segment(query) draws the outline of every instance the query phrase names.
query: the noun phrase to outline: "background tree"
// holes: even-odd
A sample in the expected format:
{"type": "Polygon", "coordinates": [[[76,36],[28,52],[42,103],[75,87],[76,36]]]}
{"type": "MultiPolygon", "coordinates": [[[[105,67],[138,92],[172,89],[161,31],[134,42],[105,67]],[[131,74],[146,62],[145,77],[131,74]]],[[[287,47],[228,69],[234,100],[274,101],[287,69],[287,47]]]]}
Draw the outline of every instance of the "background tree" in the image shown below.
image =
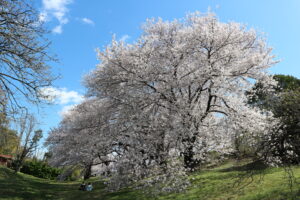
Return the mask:
{"type": "Polygon", "coordinates": [[[10,129],[9,124],[9,120],[5,114],[6,113],[0,113],[0,154],[3,154],[14,155],[16,152],[19,140],[17,133],[15,130],[10,129]]]}
{"type": "Polygon", "coordinates": [[[0,127],[0,154],[16,155],[15,154],[17,150],[17,146],[19,141],[18,135],[17,137],[17,132],[6,127],[0,127]]]}
{"type": "Polygon", "coordinates": [[[36,120],[33,115],[26,114],[20,119],[19,126],[19,128],[20,126],[18,138],[19,136],[19,142],[17,148],[17,152],[16,157],[14,160],[14,168],[15,172],[19,171],[23,164],[25,159],[35,151],[37,146],[38,146],[38,143],[42,137],[42,130],[35,130],[36,122],[37,124],[36,120]]]}
{"type": "Polygon", "coordinates": [[[248,97],[248,103],[252,105],[253,106],[259,107],[262,109],[266,109],[271,110],[275,112],[274,108],[275,101],[278,100],[278,96],[283,93],[289,91],[295,91],[299,89],[300,87],[300,80],[295,77],[288,75],[282,75],[278,74],[273,76],[273,79],[277,81],[277,85],[273,87],[273,90],[264,90],[265,85],[264,87],[263,83],[259,82],[255,83],[254,88],[253,86],[252,90],[246,92],[246,93],[248,97]]]}
{"type": "Polygon", "coordinates": [[[47,51],[49,43],[44,37],[46,32],[39,20],[38,12],[30,5],[31,1],[23,0],[0,0],[0,84],[0,95],[1,99],[0,103],[2,107],[0,111],[4,113],[4,107],[9,108],[5,111],[16,112],[21,108],[25,107],[21,99],[24,99],[31,103],[37,103],[42,100],[40,91],[42,87],[51,85],[54,78],[50,72],[50,68],[46,63],[46,62],[54,59],[50,57],[47,51]]]}
{"type": "Polygon", "coordinates": [[[300,162],[300,106],[300,79],[289,75],[274,75],[274,79],[279,83],[272,92],[264,91],[263,93],[260,89],[262,85],[261,83],[256,84],[255,89],[255,94],[250,96],[249,103],[253,105],[258,106],[262,109],[266,109],[273,112],[275,117],[279,119],[283,124],[272,134],[264,140],[261,146],[264,158],[271,161],[276,161],[276,164],[282,165],[299,164],[300,162]]]}
{"type": "Polygon", "coordinates": [[[49,163],[54,166],[80,166],[84,169],[83,173],[85,180],[91,176],[91,170],[92,166],[101,164],[108,165],[112,162],[115,162],[107,155],[117,151],[114,147],[117,137],[111,129],[118,129],[116,127],[109,126],[109,120],[113,120],[112,117],[114,112],[112,107],[104,101],[98,101],[91,99],[85,101],[71,110],[64,117],[57,128],[52,129],[46,142],[51,156],[48,160],[49,163]]]}
{"type": "Polygon", "coordinates": [[[276,91],[280,92],[287,91],[296,90],[300,88],[300,79],[297,78],[293,76],[289,75],[285,75],[277,74],[278,75],[274,75],[274,79],[278,82],[278,86],[276,87],[276,91]]]}

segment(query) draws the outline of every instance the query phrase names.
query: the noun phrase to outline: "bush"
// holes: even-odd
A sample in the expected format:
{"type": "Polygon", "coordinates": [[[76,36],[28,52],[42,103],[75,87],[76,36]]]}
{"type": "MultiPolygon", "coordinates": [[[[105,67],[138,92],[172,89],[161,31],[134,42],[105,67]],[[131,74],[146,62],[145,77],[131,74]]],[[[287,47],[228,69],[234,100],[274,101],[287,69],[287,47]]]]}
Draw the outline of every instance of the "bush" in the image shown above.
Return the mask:
{"type": "Polygon", "coordinates": [[[50,166],[46,163],[42,161],[34,160],[32,161],[26,161],[20,171],[24,173],[32,175],[40,178],[49,179],[56,179],[56,178],[60,173],[61,175],[62,170],[58,168],[55,168],[50,166]]]}

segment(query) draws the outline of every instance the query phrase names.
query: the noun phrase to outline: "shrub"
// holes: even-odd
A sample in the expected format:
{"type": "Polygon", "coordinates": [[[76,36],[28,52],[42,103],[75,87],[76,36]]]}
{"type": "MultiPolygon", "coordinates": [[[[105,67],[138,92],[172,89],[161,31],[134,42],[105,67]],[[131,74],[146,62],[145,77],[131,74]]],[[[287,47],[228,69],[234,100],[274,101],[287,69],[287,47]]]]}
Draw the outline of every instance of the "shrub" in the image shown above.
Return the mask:
{"type": "Polygon", "coordinates": [[[32,161],[26,161],[20,171],[24,173],[32,175],[40,178],[51,179],[56,179],[56,177],[60,174],[62,170],[58,168],[55,168],[50,166],[46,163],[42,161],[34,160],[32,161]]]}

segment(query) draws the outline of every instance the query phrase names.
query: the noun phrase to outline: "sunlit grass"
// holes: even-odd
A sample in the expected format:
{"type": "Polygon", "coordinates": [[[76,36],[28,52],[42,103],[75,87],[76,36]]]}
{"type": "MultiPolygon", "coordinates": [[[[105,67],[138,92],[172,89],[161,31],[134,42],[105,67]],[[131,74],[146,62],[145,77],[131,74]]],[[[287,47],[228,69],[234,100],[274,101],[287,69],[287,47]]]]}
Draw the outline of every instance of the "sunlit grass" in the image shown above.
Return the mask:
{"type": "MultiPolygon", "coordinates": [[[[224,200],[286,200],[290,199],[293,200],[300,199],[299,185],[295,184],[291,191],[285,171],[281,168],[273,168],[267,167],[259,163],[246,164],[245,162],[238,163],[230,161],[212,169],[207,169],[192,173],[189,177],[192,183],[188,190],[182,193],[174,193],[166,195],[162,195],[157,197],[149,197],[143,191],[130,189],[125,189],[118,192],[110,192],[105,191],[105,185],[97,177],[90,180],[93,184],[95,189],[91,192],[78,191],[78,187],[81,181],[65,182],[59,182],[41,179],[28,175],[20,173],[14,174],[12,170],[6,168],[0,167],[0,199],[11,200],[40,200],[49,199],[62,200],[85,199],[112,200],[150,200],[154,199],[163,200],[197,200],[201,199],[224,200]]],[[[300,177],[300,167],[293,167],[294,175],[298,180],[300,177]]]]}

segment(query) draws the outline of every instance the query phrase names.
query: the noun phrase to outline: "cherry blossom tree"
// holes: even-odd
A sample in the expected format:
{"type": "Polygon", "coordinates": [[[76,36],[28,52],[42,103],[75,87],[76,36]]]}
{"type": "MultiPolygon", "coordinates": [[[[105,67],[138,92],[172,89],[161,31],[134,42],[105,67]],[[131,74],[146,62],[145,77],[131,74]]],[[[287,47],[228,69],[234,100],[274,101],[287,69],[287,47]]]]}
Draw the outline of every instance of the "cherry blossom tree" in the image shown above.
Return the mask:
{"type": "MultiPolygon", "coordinates": [[[[203,15],[197,13],[188,15],[183,21],[164,22],[160,19],[156,21],[150,19],[144,26],[144,33],[136,43],[130,44],[115,41],[102,52],[98,51],[101,63],[86,79],[89,95],[101,98],[109,98],[117,104],[123,105],[125,113],[130,109],[128,115],[139,119],[151,112],[152,117],[159,120],[161,125],[164,121],[169,128],[164,128],[164,138],[168,134],[182,145],[180,152],[184,158],[185,166],[192,168],[199,163],[200,159],[195,159],[195,148],[199,150],[206,146],[205,138],[212,134],[208,130],[211,126],[213,119],[228,118],[228,123],[235,128],[243,127],[250,131],[258,131],[257,124],[262,131],[266,126],[264,118],[260,111],[249,107],[245,104],[246,100],[245,91],[250,89],[255,80],[265,81],[267,85],[276,84],[266,70],[275,63],[271,54],[271,48],[267,47],[265,41],[252,30],[248,30],[243,26],[237,23],[221,23],[213,14],[203,15]]],[[[131,124],[141,124],[140,119],[131,124]]]]}
{"type": "Polygon", "coordinates": [[[108,133],[110,132],[108,124],[109,117],[113,112],[109,111],[109,106],[105,101],[101,100],[90,99],[85,101],[69,111],[64,116],[58,127],[52,129],[46,143],[52,155],[49,160],[50,164],[57,166],[61,166],[80,165],[85,168],[85,173],[84,177],[87,178],[91,175],[91,170],[92,166],[100,164],[109,165],[112,160],[107,156],[113,152],[112,143],[113,145],[113,135],[108,133]]]}
{"type": "MultiPolygon", "coordinates": [[[[92,113],[99,108],[98,115],[92,115],[98,127],[109,127],[105,130],[97,129],[95,137],[90,136],[86,133],[84,138],[80,137],[81,131],[70,131],[70,141],[93,143],[97,146],[89,145],[88,154],[95,158],[90,150],[97,152],[97,148],[105,143],[111,151],[104,154],[113,156],[115,174],[111,179],[112,185],[116,188],[143,179],[145,184],[155,184],[165,191],[184,188],[188,183],[185,178],[186,172],[195,169],[208,161],[210,152],[218,152],[221,156],[234,151],[234,139],[237,135],[246,133],[250,136],[247,143],[255,145],[258,138],[268,134],[278,121],[273,119],[272,113],[258,109],[248,105],[245,92],[251,90],[256,81],[264,82],[264,90],[271,90],[276,83],[267,70],[276,62],[263,37],[253,30],[235,22],[225,23],[219,22],[216,16],[210,13],[206,14],[193,13],[180,20],[169,21],[157,20],[148,20],[143,27],[144,32],[134,44],[128,44],[115,40],[103,51],[98,51],[100,63],[97,67],[85,77],[85,84],[88,89],[87,96],[98,101],[104,101],[110,107],[93,107],[92,113]],[[107,116],[105,123],[96,122],[103,116],[107,116]]],[[[91,118],[79,118],[75,124],[88,123],[92,122],[91,118]]],[[[59,141],[58,144],[63,152],[68,147],[59,141]]],[[[76,108],[78,115],[73,113],[70,117],[75,118],[83,112],[76,108]]],[[[82,151],[88,150],[86,146],[81,146],[82,151]]],[[[71,151],[79,151],[74,146],[71,151]]],[[[84,125],[85,131],[90,132],[85,128],[89,125],[84,125]]],[[[56,138],[54,134],[50,134],[52,138],[56,138]]],[[[64,132],[59,130],[59,136],[64,132]]]]}

